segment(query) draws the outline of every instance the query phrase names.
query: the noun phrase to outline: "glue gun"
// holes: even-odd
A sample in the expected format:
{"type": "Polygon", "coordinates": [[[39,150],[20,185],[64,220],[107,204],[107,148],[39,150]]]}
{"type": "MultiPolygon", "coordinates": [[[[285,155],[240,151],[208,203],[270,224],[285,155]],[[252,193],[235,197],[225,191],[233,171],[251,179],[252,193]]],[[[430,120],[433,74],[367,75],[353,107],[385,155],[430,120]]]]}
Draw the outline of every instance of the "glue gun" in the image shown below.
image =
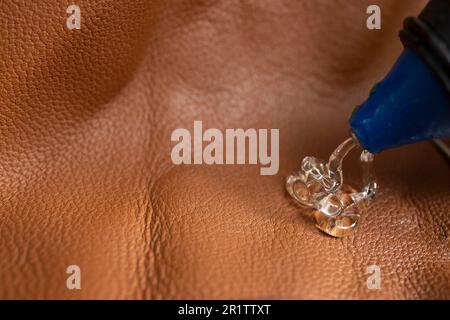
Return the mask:
{"type": "Polygon", "coordinates": [[[450,137],[450,0],[431,0],[423,10],[418,17],[410,17],[405,20],[399,35],[404,47],[403,51],[391,70],[381,82],[374,86],[367,100],[353,111],[349,121],[353,136],[358,140],[362,147],[372,153],[377,153],[386,149],[427,140],[450,137]]]}

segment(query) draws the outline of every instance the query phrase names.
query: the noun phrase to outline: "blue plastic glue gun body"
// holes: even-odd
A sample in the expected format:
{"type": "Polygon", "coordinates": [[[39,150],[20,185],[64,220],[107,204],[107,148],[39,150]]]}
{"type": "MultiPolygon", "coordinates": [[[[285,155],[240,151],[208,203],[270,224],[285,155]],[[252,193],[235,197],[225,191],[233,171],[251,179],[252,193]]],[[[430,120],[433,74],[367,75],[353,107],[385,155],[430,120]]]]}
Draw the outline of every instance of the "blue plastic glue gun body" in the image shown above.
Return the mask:
{"type": "Polygon", "coordinates": [[[407,18],[404,23],[404,29],[399,33],[405,48],[396,63],[386,77],[373,88],[367,100],[353,111],[350,120],[350,126],[354,135],[363,148],[373,153],[377,153],[385,149],[432,139],[450,137],[450,1],[444,0],[432,0],[417,18],[407,18]]]}

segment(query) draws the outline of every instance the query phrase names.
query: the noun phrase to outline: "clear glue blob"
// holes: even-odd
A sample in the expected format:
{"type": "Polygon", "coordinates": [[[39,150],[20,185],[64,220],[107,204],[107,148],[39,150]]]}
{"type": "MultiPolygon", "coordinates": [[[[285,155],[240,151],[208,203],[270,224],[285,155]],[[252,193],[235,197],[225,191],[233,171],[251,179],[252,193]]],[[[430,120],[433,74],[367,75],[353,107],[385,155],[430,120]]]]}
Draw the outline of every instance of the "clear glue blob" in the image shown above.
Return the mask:
{"type": "Polygon", "coordinates": [[[318,228],[324,232],[334,237],[343,237],[352,233],[356,227],[360,216],[359,212],[363,203],[373,199],[377,189],[377,185],[373,171],[373,163],[374,155],[363,149],[360,158],[360,163],[362,167],[363,175],[363,188],[359,192],[345,183],[344,185],[343,177],[342,164],[343,160],[350,151],[355,148],[361,148],[357,140],[352,137],[346,140],[337,147],[331,155],[328,162],[312,157],[308,156],[304,158],[301,164],[301,168],[295,173],[287,177],[286,184],[286,188],[288,192],[296,202],[303,206],[313,208],[313,217],[318,228]]]}

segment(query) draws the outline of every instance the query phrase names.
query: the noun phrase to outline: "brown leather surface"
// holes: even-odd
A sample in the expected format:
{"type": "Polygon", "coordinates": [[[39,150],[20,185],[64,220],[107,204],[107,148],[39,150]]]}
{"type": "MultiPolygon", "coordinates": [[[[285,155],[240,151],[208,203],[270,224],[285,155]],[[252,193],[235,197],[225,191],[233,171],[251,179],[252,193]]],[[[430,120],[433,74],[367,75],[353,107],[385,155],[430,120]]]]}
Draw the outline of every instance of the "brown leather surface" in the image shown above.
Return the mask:
{"type": "Polygon", "coordinates": [[[284,190],[284,179],[307,153],[325,158],[348,134],[347,119],[353,107],[363,100],[373,83],[383,76],[402,48],[396,36],[404,16],[418,13],[424,1],[377,1],[382,8],[382,31],[370,31],[365,27],[366,9],[372,1],[283,1],[279,0],[215,1],[127,1],[123,0],[75,1],[82,9],[82,30],[67,31],[65,25],[67,1],[0,1],[0,298],[385,298],[416,299],[450,298],[450,165],[429,142],[388,151],[376,157],[380,194],[364,215],[358,231],[349,238],[335,239],[318,232],[304,209],[296,206],[284,190]],[[280,170],[276,176],[259,176],[259,166],[174,166],[170,159],[172,129],[183,127],[192,130],[193,120],[203,120],[205,127],[230,128],[280,128],[280,170]],[[82,267],[82,290],[66,289],[66,268],[73,263],[82,267]],[[368,290],[366,268],[373,263],[381,267],[382,289],[368,290]]]}

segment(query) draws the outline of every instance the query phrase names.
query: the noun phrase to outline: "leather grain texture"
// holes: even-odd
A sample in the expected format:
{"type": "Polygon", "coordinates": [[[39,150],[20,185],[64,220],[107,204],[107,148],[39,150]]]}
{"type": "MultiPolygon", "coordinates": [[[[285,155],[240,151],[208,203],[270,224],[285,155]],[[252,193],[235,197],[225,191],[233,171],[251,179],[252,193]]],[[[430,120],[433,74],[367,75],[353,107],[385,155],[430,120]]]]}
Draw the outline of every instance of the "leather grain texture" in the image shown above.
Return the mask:
{"type": "MultiPolygon", "coordinates": [[[[369,206],[355,235],[339,240],[320,234],[305,210],[295,205],[284,190],[284,180],[306,154],[325,157],[348,136],[347,120],[353,107],[364,100],[371,86],[382,78],[402,49],[397,33],[405,16],[419,13],[425,1],[377,1],[382,9],[382,30],[370,31],[366,28],[366,8],[372,1],[313,1],[275,0],[215,1],[77,0],[82,16],[81,30],[68,30],[65,26],[67,1],[56,0],[24,1],[2,0],[0,8],[0,298],[112,299],[211,298],[275,298],[450,299],[450,165],[429,142],[387,151],[376,157],[376,169],[381,189],[377,200],[369,206]],[[274,176],[259,176],[259,166],[172,165],[170,133],[177,128],[192,128],[193,120],[202,120],[205,127],[228,128],[280,128],[280,171],[274,176]],[[81,266],[81,290],[66,289],[66,267],[72,264],[81,266]],[[381,267],[382,285],[380,291],[367,289],[367,266],[374,264],[381,267]]],[[[358,177],[350,158],[346,164],[351,180],[358,177]]]]}

